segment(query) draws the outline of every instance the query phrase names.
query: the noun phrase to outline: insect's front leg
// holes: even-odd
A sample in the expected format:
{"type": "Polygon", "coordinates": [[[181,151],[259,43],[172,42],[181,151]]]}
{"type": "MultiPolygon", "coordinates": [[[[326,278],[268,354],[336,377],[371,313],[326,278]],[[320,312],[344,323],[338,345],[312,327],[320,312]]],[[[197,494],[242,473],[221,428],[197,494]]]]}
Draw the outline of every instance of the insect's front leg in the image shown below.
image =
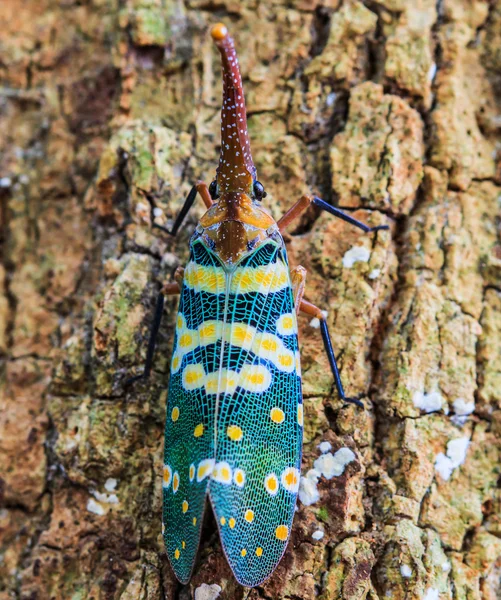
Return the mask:
{"type": "Polygon", "coordinates": [[[156,343],[159,330],[163,314],[164,302],[165,296],[176,295],[180,293],[184,272],[184,268],[178,268],[174,274],[175,282],[165,284],[162,289],[157,298],[149,339],[147,353],[143,373],[128,379],[125,383],[125,387],[141,379],[146,379],[150,376],[156,343]]]}
{"type": "Polygon", "coordinates": [[[374,232],[380,230],[389,230],[389,225],[382,225],[371,227],[354,218],[350,215],[335,207],[329,204],[320,198],[315,196],[307,195],[303,195],[282,217],[277,224],[280,232],[283,232],[288,226],[294,220],[312,204],[313,204],[335,216],[361,229],[365,232],[374,232]]]}
{"type": "Polygon", "coordinates": [[[198,192],[207,208],[207,209],[211,207],[213,202],[208,186],[202,181],[198,181],[191,189],[187,196],[184,204],[173,225],[172,229],[170,230],[160,225],[154,224],[153,226],[173,236],[176,235],[190,209],[193,205],[198,192]]]}
{"type": "Polygon", "coordinates": [[[339,396],[343,401],[355,404],[361,408],[364,407],[362,402],[355,398],[347,398],[345,394],[335,356],[330,336],[327,325],[326,318],[322,311],[318,307],[303,299],[300,302],[299,310],[301,312],[319,319],[321,332],[324,344],[325,350],[327,354],[339,396]]]}

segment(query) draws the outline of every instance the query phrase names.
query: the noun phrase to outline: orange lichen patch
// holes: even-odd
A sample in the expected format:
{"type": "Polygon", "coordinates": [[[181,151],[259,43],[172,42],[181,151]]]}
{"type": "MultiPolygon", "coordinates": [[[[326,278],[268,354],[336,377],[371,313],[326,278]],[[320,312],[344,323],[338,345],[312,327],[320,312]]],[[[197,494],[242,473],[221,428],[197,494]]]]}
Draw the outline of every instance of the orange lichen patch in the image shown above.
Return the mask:
{"type": "Polygon", "coordinates": [[[281,525],[276,528],[275,533],[277,539],[281,541],[285,541],[287,540],[289,531],[287,526],[285,525],[281,525]]]}

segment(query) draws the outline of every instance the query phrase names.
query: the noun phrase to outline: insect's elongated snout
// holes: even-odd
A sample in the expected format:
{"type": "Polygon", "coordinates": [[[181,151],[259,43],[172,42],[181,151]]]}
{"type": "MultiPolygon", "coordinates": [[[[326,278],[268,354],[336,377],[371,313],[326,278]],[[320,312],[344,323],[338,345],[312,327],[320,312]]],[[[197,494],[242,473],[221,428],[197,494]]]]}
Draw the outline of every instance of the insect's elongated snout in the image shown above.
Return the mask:
{"type": "Polygon", "coordinates": [[[221,149],[219,163],[217,170],[217,185],[219,193],[230,192],[244,192],[251,195],[256,177],[256,171],[251,154],[247,123],[246,110],[241,77],[234,43],[224,23],[217,23],[211,30],[212,37],[221,54],[223,73],[223,99],[221,115],[221,149]]]}

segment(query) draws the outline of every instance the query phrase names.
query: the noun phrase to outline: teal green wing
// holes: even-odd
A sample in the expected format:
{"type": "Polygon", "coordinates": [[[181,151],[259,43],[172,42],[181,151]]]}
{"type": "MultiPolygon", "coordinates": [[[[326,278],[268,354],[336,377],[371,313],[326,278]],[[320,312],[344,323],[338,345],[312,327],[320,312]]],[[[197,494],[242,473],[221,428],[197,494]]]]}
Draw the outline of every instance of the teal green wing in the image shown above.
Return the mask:
{"type": "Polygon", "coordinates": [[[222,364],[216,410],[217,416],[216,458],[209,491],[225,553],[237,580],[245,586],[256,586],[272,573],[285,551],[291,530],[299,484],[302,440],[302,400],[296,318],[287,260],[284,247],[268,241],[240,264],[227,283],[229,291],[222,364]]]}
{"type": "Polygon", "coordinates": [[[177,319],[166,415],[163,490],[163,536],[168,557],[177,578],[184,584],[189,580],[195,561],[200,537],[208,485],[214,462],[214,438],[215,396],[209,392],[219,366],[225,296],[225,274],[217,259],[199,242],[192,245],[190,260],[186,268],[177,319]]]}

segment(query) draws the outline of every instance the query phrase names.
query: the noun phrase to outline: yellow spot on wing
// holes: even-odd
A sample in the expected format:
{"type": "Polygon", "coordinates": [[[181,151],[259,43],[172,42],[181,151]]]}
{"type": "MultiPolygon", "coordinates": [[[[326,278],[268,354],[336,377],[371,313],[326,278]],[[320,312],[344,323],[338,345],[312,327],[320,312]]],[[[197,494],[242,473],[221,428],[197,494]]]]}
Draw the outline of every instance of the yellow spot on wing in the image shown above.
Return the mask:
{"type": "Polygon", "coordinates": [[[278,333],[282,335],[291,335],[296,333],[297,329],[295,317],[292,313],[287,313],[282,315],[281,315],[277,321],[276,325],[278,333]]]}
{"type": "Polygon", "coordinates": [[[169,465],[164,465],[163,474],[163,487],[167,489],[170,485],[172,477],[172,471],[169,465]]]}
{"type": "Polygon", "coordinates": [[[226,519],[225,517],[221,517],[220,520],[221,525],[224,526],[226,523],[226,519]]]}
{"type": "Polygon", "coordinates": [[[182,508],[183,513],[186,513],[188,511],[189,505],[187,501],[183,501],[182,508]]]}
{"type": "Polygon", "coordinates": [[[194,437],[196,437],[197,438],[202,436],[204,432],[204,425],[201,423],[196,426],[194,430],[194,437]]]}
{"type": "Polygon", "coordinates": [[[197,520],[196,516],[195,518],[194,516],[192,523],[193,521],[193,525],[196,526],[197,520]]]}
{"type": "Polygon", "coordinates": [[[245,520],[250,523],[253,522],[254,518],[254,512],[251,510],[249,509],[245,512],[244,516],[245,520]]]}
{"type": "Polygon", "coordinates": [[[287,540],[289,531],[287,526],[285,525],[281,525],[276,528],[275,532],[276,538],[282,541],[286,541],[287,540]]]}
{"type": "Polygon", "coordinates": [[[211,475],[214,467],[215,461],[214,459],[205,459],[200,462],[198,467],[197,474],[197,482],[200,482],[207,477],[211,475]]]}
{"type": "Polygon", "coordinates": [[[240,373],[239,385],[244,389],[251,392],[258,393],[266,391],[269,387],[271,383],[271,372],[263,365],[255,364],[257,365],[244,364],[240,373]]]}
{"type": "Polygon", "coordinates": [[[191,464],[189,470],[189,477],[190,481],[194,481],[193,480],[195,476],[195,465],[193,464],[191,464]]]}
{"type": "Polygon", "coordinates": [[[263,553],[263,549],[261,547],[257,547],[255,552],[258,557],[262,556],[263,553]]]}
{"type": "Polygon", "coordinates": [[[177,547],[174,553],[174,556],[177,561],[180,557],[180,552],[178,548],[177,547]]]}
{"type": "Polygon", "coordinates": [[[279,490],[279,484],[277,476],[273,473],[269,473],[265,478],[264,485],[265,483],[265,489],[273,496],[277,494],[279,490]]]}
{"type": "Polygon", "coordinates": [[[239,487],[243,488],[245,483],[246,475],[245,477],[245,472],[241,469],[237,468],[234,472],[234,483],[239,487]]]}
{"type": "Polygon", "coordinates": [[[278,424],[282,423],[285,419],[285,415],[283,411],[283,410],[278,407],[275,407],[271,409],[270,413],[270,417],[273,422],[278,424]]]}
{"type": "Polygon", "coordinates": [[[298,469],[293,467],[289,467],[284,470],[281,475],[281,481],[282,485],[286,490],[294,493],[298,491],[300,475],[298,469]]]}
{"type": "Polygon", "coordinates": [[[232,477],[233,475],[231,466],[227,462],[223,461],[216,464],[213,471],[212,475],[212,479],[220,483],[228,485],[231,484],[232,477]]]}
{"type": "Polygon", "coordinates": [[[235,527],[236,523],[235,519],[233,517],[229,519],[229,525],[232,530],[235,527]]]}
{"type": "Polygon", "coordinates": [[[204,367],[200,364],[191,364],[186,366],[184,370],[182,375],[182,379],[183,387],[187,390],[193,390],[201,387],[204,385],[205,377],[204,367]]]}
{"type": "Polygon", "coordinates": [[[176,471],[173,476],[173,491],[175,494],[178,490],[179,486],[179,475],[176,471]]]}
{"type": "Polygon", "coordinates": [[[239,426],[235,425],[229,425],[227,429],[227,434],[230,439],[234,441],[239,441],[242,439],[243,435],[242,429],[239,426]]]}
{"type": "Polygon", "coordinates": [[[241,556],[244,557],[247,555],[247,551],[245,548],[241,550],[241,556]]]}
{"type": "Polygon", "coordinates": [[[178,420],[180,413],[179,409],[176,405],[172,410],[171,417],[172,421],[175,422],[178,420]]]}
{"type": "Polygon", "coordinates": [[[297,420],[299,425],[302,426],[303,426],[304,418],[304,411],[303,404],[301,403],[299,403],[297,407],[297,420]]]}

